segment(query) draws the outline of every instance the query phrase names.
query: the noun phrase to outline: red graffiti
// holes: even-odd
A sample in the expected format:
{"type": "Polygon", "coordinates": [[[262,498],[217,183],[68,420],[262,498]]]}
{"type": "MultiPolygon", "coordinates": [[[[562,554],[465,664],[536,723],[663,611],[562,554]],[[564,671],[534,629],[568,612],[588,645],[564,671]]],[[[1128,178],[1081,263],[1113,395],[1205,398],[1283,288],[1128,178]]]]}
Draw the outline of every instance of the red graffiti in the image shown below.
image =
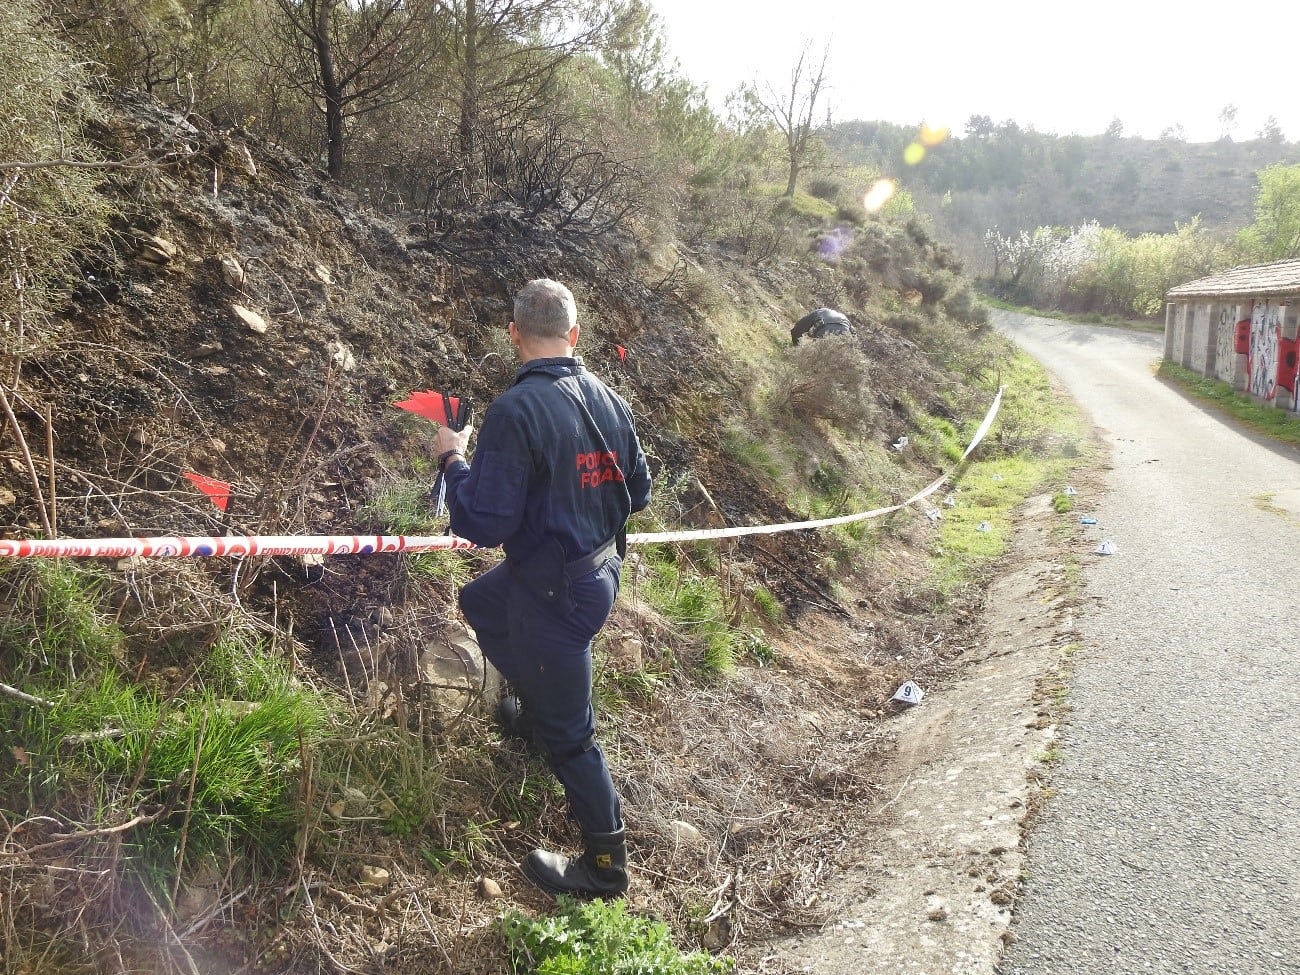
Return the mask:
{"type": "Polygon", "coordinates": [[[1277,384],[1294,394],[1296,390],[1298,349],[1300,345],[1300,339],[1281,339],[1279,345],[1279,359],[1277,369],[1277,384]]]}

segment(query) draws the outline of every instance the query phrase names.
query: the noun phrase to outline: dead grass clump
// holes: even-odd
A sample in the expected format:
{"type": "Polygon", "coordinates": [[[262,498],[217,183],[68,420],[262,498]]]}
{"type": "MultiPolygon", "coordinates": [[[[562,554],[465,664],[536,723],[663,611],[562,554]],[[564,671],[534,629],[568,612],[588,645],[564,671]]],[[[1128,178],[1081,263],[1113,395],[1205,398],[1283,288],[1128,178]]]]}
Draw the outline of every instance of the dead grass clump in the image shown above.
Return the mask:
{"type": "Polygon", "coordinates": [[[849,429],[867,427],[871,416],[866,392],[871,366],[852,337],[832,336],[810,342],[805,342],[792,349],[788,360],[779,371],[773,405],[781,412],[802,422],[825,420],[838,427],[849,429]]]}

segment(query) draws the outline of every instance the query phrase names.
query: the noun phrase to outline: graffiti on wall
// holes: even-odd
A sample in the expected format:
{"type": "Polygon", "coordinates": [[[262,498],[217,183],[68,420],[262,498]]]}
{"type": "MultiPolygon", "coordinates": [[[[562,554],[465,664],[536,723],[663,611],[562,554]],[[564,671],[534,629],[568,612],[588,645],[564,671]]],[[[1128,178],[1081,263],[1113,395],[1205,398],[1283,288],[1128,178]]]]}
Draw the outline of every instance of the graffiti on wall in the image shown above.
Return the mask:
{"type": "Polygon", "coordinates": [[[1279,345],[1279,357],[1277,373],[1277,383],[1291,394],[1290,408],[1294,412],[1300,411],[1300,397],[1295,396],[1300,383],[1300,338],[1294,339],[1281,338],[1279,345]]]}
{"type": "Polygon", "coordinates": [[[1247,391],[1268,401],[1274,400],[1277,393],[1277,382],[1282,326],[1283,306],[1264,301],[1256,301],[1252,310],[1249,350],[1247,364],[1247,391]]]}
{"type": "Polygon", "coordinates": [[[1219,309],[1215,338],[1216,342],[1214,369],[1216,378],[1233,384],[1237,378],[1238,351],[1236,338],[1238,306],[1232,305],[1222,305],[1219,309]]]}

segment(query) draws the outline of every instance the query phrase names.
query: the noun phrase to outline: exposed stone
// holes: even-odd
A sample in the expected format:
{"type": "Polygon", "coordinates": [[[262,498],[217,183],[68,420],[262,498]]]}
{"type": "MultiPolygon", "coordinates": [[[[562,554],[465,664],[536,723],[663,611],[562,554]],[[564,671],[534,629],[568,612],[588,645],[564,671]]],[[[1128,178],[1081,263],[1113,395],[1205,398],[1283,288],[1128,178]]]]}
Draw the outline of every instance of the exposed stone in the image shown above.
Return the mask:
{"type": "Polygon", "coordinates": [[[156,266],[166,266],[174,260],[180,252],[179,248],[175,243],[153,234],[137,233],[133,259],[140,263],[156,266]]]}
{"type": "Polygon", "coordinates": [[[644,660],[644,647],[642,641],[629,632],[623,632],[609,638],[602,647],[606,658],[620,673],[635,673],[642,668],[644,660]]]}
{"type": "Polygon", "coordinates": [[[504,894],[499,884],[490,878],[481,875],[477,880],[477,891],[480,897],[487,900],[493,900],[501,898],[504,894]]]}
{"type": "Polygon", "coordinates": [[[497,701],[498,678],[495,671],[489,668],[486,676],[484,659],[472,631],[462,627],[453,626],[446,629],[425,643],[419,654],[419,669],[429,686],[431,697],[444,709],[454,714],[463,711],[469,703],[479,698],[481,688],[484,701],[497,701]]]}
{"type": "Polygon", "coordinates": [[[219,259],[223,278],[230,287],[241,288],[246,280],[246,272],[239,262],[233,257],[226,256],[219,259]]]}
{"type": "Polygon", "coordinates": [[[320,579],[324,573],[325,557],[317,552],[301,555],[300,560],[304,577],[308,581],[314,581],[320,579]]]}
{"type": "Polygon", "coordinates": [[[336,340],[332,340],[326,345],[332,361],[344,372],[351,372],[356,368],[357,362],[351,350],[344,344],[336,340]]]}
{"type": "Polygon", "coordinates": [[[259,334],[265,334],[268,330],[268,323],[262,316],[240,304],[232,304],[232,309],[241,320],[253,331],[259,334]]]}
{"type": "Polygon", "coordinates": [[[343,792],[343,798],[346,814],[352,816],[360,816],[368,814],[371,810],[372,804],[370,797],[360,790],[353,787],[344,787],[343,792]]]}
{"type": "Polygon", "coordinates": [[[694,825],[681,820],[673,820],[670,824],[674,838],[679,846],[690,847],[700,847],[706,844],[703,835],[694,825]]]}
{"type": "Polygon", "coordinates": [[[359,878],[361,883],[366,886],[378,889],[382,889],[389,884],[391,876],[389,871],[381,867],[363,865],[359,872],[359,878]]]}

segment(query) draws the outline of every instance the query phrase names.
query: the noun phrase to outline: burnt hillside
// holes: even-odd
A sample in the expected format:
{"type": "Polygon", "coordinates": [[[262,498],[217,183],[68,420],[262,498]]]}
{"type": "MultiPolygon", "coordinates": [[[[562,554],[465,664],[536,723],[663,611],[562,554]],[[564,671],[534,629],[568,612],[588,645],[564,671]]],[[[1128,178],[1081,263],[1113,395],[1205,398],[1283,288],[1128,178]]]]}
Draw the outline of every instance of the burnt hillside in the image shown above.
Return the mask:
{"type": "MultiPolygon", "coordinates": [[[[57,313],[8,346],[6,384],[15,412],[0,467],[0,529],[13,538],[39,534],[44,514],[62,537],[440,532],[428,500],[432,427],[392,405],[414,390],[447,389],[486,405],[515,370],[504,332],[514,291],[533,276],[560,278],[579,296],[584,358],[631,402],[652,460],[658,500],[637,528],[781,522],[902,499],[954,462],[935,432],[973,429],[997,385],[1000,351],[982,346],[981,317],[952,257],[918,226],[869,221],[837,233],[844,246],[833,261],[815,257],[828,227],[802,228],[806,250],[756,263],[721,243],[688,245],[631,229],[581,237],[506,205],[444,213],[436,225],[366,210],[321,173],[240,130],[205,126],[140,95],[120,95],[88,136],[108,160],[97,189],[113,218],[63,290],[57,313]],[[790,350],[788,327],[804,310],[833,301],[857,325],[852,350],[817,363],[790,350]],[[230,510],[220,513],[183,476],[190,471],[232,483],[230,510]]],[[[456,585],[497,555],[341,557],[310,565],[288,559],[99,561],[75,566],[0,566],[0,668],[13,695],[0,697],[4,731],[17,743],[0,751],[0,819],[23,824],[7,838],[12,883],[0,936],[14,959],[55,957],[70,970],[332,971],[493,972],[505,970],[495,919],[506,907],[546,908],[511,872],[523,849],[568,830],[540,761],[493,732],[482,697],[491,690],[471,658],[449,653],[457,678],[436,677],[428,656],[466,646],[454,603],[456,585]],[[195,812],[212,783],[198,768],[215,718],[198,718],[197,688],[235,732],[270,709],[255,700],[262,679],[202,687],[216,659],[234,655],[258,672],[270,660],[328,703],[313,728],[290,726],[284,751],[256,778],[289,783],[256,808],[217,798],[208,832],[195,812]],[[105,713],[160,709],[140,742],[104,718],[37,748],[36,720],[100,693],[58,682],[82,678],[117,695],[105,713]],[[155,767],[177,727],[198,735],[178,767],[155,767]]],[[[711,948],[757,953],[764,937],[819,920],[813,893],[846,840],[875,828],[844,813],[874,798],[871,769],[890,694],[904,676],[938,684],[960,656],[980,593],[940,594],[926,575],[934,524],[908,510],[856,534],[806,531],[715,545],[649,547],[628,559],[624,597],[598,651],[604,730],[626,800],[638,873],[633,903],[711,948]],[[709,855],[683,854],[676,823],[689,818],[707,839],[709,855]],[[654,589],[697,598],[684,624],[651,598],[654,589]],[[718,893],[722,863],[737,894],[703,926],[718,893]],[[781,813],[736,826],[736,807],[781,813]]]]}

